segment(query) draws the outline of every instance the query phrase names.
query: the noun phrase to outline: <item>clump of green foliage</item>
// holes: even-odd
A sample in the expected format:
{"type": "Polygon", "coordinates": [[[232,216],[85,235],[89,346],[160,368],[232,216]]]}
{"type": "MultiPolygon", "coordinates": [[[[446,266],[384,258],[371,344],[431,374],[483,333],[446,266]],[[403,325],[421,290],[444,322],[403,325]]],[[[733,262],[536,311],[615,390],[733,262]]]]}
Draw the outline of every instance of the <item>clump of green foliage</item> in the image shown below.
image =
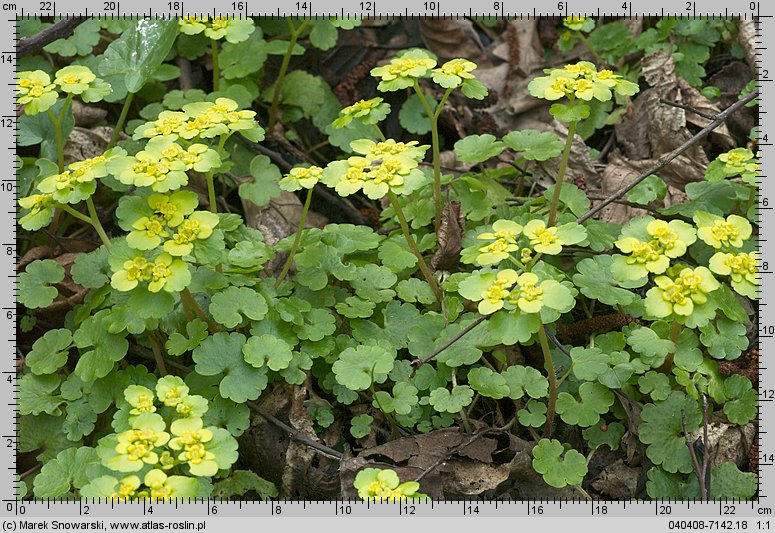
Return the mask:
{"type": "MultiPolygon", "coordinates": [[[[533,467],[550,486],[582,488],[592,453],[602,444],[617,450],[629,421],[621,397],[643,406],[638,434],[652,463],[647,492],[653,498],[695,497],[699,491],[678,413],[684,412],[688,432],[702,426],[701,395],[732,424],[747,425],[756,415],[756,390],[744,376],[721,377],[718,362],[735,360],[749,348],[747,302],[756,298],[759,281],[753,227],[758,166],[754,152],[742,147],[719,155],[708,168],[706,181],[686,185],[687,201],[619,225],[581,217],[591,208],[588,195],[565,179],[574,135],[600,106],[625,108],[639,91],[635,69],[617,72],[583,61],[548,70],[528,85],[532,96],[551,101],[550,115],[569,126],[566,138],[533,130],[467,136],[454,144],[454,155],[473,169],[452,175],[442,171],[439,114],[453,92],[480,101],[488,92],[465,57],[442,62],[426,49],[407,49],[371,71],[378,91],[410,93],[399,114],[431,137],[428,145],[408,135],[387,139],[382,126],[393,110],[379,95],[342,108],[322,78],[289,66],[305,42],[324,51],[335,44],[339,29],[353,29],[360,21],[331,19],[273,21],[202,18],[99,24],[117,35],[99,57],[79,32],[52,50],[65,58],[71,43],[79,63],[57,70],[35,59],[19,76],[22,144],[41,147],[37,157],[23,159],[20,224],[36,242],[46,240],[42,229],[81,223],[94,229],[102,245],[78,257],[66,274],[87,293],[54,329],[35,325],[35,313],[56,301],[66,271],[55,259],[32,261],[19,276],[19,301],[28,311],[24,328],[37,333],[19,380],[21,451],[35,451],[43,466],[31,481],[35,497],[96,496],[122,499],[278,493],[259,473],[233,469],[239,458],[237,440],[249,426],[248,402],[284,385],[312,387],[307,409],[319,430],[344,421],[341,443],[360,444],[380,427],[415,435],[459,424],[466,431],[477,415],[534,442],[533,467]],[[64,164],[64,142],[72,127],[73,98],[88,102],[124,100],[113,139],[102,155],[64,164]],[[285,192],[304,191],[298,231],[274,245],[219,202],[219,190],[263,207],[285,192]],[[355,195],[380,204],[383,232],[364,225],[334,224],[307,229],[306,220],[316,188],[324,186],[343,198],[355,195]],[[306,143],[304,124],[312,124],[340,154],[297,165],[284,174],[268,157],[249,151],[280,124],[288,141],[306,143]],[[437,249],[446,201],[458,201],[465,224],[459,263],[444,271],[433,271],[427,257],[437,249]],[[213,89],[163,92],[176,67],[164,61],[173,53],[193,60],[210,54],[213,89]],[[531,180],[534,163],[558,159],[557,185],[510,206],[502,180],[531,180]],[[592,331],[570,347],[557,338],[564,324],[603,315],[627,317],[628,324],[612,331],[592,331]],[[577,429],[586,444],[578,450],[560,441],[559,425],[577,429]],[[282,55],[278,76],[266,81],[262,67],[269,55],[282,55]],[[114,213],[98,212],[96,196],[117,200],[114,213]],[[508,152],[515,164],[493,170],[488,163],[508,152]],[[266,104],[266,129],[255,102],[266,104]],[[134,116],[133,99],[148,102],[134,116]],[[128,45],[137,48],[131,57],[119,52],[128,45]],[[269,267],[280,257],[277,276],[269,267]]],[[[418,482],[400,481],[394,471],[368,468],[358,473],[354,487],[362,498],[423,499],[418,482]]],[[[623,52],[608,42],[616,29],[570,18],[562,41],[583,40],[601,62],[623,52]]],[[[756,477],[728,462],[712,469],[713,497],[751,498],[756,477]]],[[[628,201],[645,205],[666,195],[666,183],[654,175],[630,191],[628,201]]],[[[637,46],[654,48],[665,31],[688,32],[684,24],[664,19],[637,46]]],[[[726,25],[702,25],[705,44],[722,38],[726,25]]]]}

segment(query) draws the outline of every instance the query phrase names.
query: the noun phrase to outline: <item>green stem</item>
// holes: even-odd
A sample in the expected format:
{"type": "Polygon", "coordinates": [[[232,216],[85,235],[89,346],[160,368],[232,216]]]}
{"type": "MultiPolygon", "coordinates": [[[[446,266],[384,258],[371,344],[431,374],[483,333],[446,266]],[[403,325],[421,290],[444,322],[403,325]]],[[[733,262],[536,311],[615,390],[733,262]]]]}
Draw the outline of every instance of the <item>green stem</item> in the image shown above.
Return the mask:
{"type": "Polygon", "coordinates": [[[382,131],[378,124],[374,124],[373,126],[377,134],[377,136],[381,141],[385,141],[386,137],[382,131]]]}
{"type": "Polygon", "coordinates": [[[556,407],[556,403],[558,392],[558,385],[553,362],[552,357],[547,338],[543,325],[538,329],[538,334],[540,343],[544,358],[545,366],[549,383],[549,397],[546,416],[546,424],[544,428],[543,436],[547,438],[551,436],[553,423],[556,407]]]}
{"type": "Polygon", "coordinates": [[[592,47],[587,39],[581,32],[577,32],[580,39],[587,49],[593,56],[595,60],[597,66],[600,66],[604,64],[603,60],[593,47],[592,47]]]}
{"type": "Polygon", "coordinates": [[[548,222],[548,226],[554,226],[556,222],[557,210],[558,206],[565,173],[567,168],[570,152],[575,134],[577,122],[575,121],[570,121],[568,128],[568,133],[559,168],[550,210],[548,222]]]}
{"type": "Polygon", "coordinates": [[[587,500],[592,501],[592,497],[580,486],[582,485],[572,485],[572,487],[583,495],[587,500]]]}
{"type": "Polygon", "coordinates": [[[217,206],[216,196],[215,192],[214,179],[212,171],[208,171],[205,175],[208,191],[208,197],[209,201],[210,211],[217,214],[218,211],[217,206]]]}
{"type": "Polygon", "coordinates": [[[125,122],[132,102],[134,97],[134,93],[128,92],[117,122],[108,145],[107,150],[113,147],[117,144],[119,136],[123,128],[125,122]]]}
{"type": "Polygon", "coordinates": [[[162,351],[161,343],[153,331],[148,331],[148,337],[151,343],[153,355],[161,376],[166,376],[168,372],[167,371],[162,351]]]}
{"type": "Polygon", "coordinates": [[[287,50],[283,58],[274,87],[273,95],[270,110],[267,130],[271,133],[276,122],[279,106],[279,101],[281,89],[295,46],[299,37],[310,21],[305,20],[297,29],[289,17],[288,22],[291,31],[289,45],[287,50]]]}
{"type": "Polygon", "coordinates": [[[64,151],[63,136],[59,121],[50,108],[47,112],[48,116],[54,127],[55,140],[57,153],[57,160],[58,168],[60,173],[64,171],[64,151]]]}
{"type": "Polygon", "coordinates": [[[180,293],[182,304],[186,307],[206,323],[211,334],[221,331],[219,327],[203,310],[196,301],[187,287],[180,293]]]}
{"type": "Polygon", "coordinates": [[[301,240],[306,221],[307,214],[309,209],[313,193],[313,189],[311,187],[308,191],[301,215],[299,224],[294,241],[285,264],[275,283],[275,288],[277,288],[285,278],[293,261],[301,240]]]}
{"type": "Polygon", "coordinates": [[[212,62],[213,84],[213,91],[216,92],[220,90],[220,79],[219,56],[218,45],[217,40],[211,38],[212,62]]]}
{"type": "Polygon", "coordinates": [[[440,156],[440,150],[438,130],[438,117],[443,106],[453,89],[447,89],[435,111],[432,110],[426,97],[419,85],[419,80],[414,79],[414,89],[423,106],[430,121],[431,128],[434,178],[434,209],[435,207],[434,226],[437,233],[440,227],[443,208],[443,203],[441,195],[441,179],[440,156]]]}
{"type": "Polygon", "coordinates": [[[90,221],[92,225],[98,234],[103,243],[107,249],[111,249],[111,244],[110,240],[103,227],[100,221],[93,201],[91,197],[87,197],[86,202],[87,207],[90,217],[90,221]]]}
{"type": "Polygon", "coordinates": [[[674,345],[674,349],[669,353],[665,359],[665,361],[659,370],[664,373],[669,375],[672,371],[672,369],[675,352],[677,350],[679,335],[680,337],[681,327],[680,323],[676,320],[674,320],[672,326],[670,334],[670,339],[674,345]]]}
{"type": "Polygon", "coordinates": [[[442,297],[442,293],[436,280],[433,276],[422,255],[411,233],[405,216],[401,208],[397,197],[393,191],[388,191],[388,198],[396,213],[403,233],[410,249],[417,258],[419,267],[423,275],[430,286],[436,297],[437,301],[441,301],[442,297]]]}
{"type": "Polygon", "coordinates": [[[92,225],[92,219],[76,210],[65,204],[60,204],[58,207],[72,216],[77,219],[92,225]]]}

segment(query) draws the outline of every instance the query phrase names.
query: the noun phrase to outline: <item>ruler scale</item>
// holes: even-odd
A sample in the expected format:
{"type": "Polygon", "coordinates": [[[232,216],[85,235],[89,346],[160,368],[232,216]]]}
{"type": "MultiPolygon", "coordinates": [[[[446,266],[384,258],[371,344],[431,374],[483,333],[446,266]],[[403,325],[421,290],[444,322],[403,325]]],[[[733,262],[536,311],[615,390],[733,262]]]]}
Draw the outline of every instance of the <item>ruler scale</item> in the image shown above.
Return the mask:
{"type": "MultiPolygon", "coordinates": [[[[626,527],[650,528],[765,531],[775,527],[773,514],[775,483],[775,435],[768,429],[775,420],[775,367],[769,368],[764,357],[775,344],[775,311],[767,303],[775,294],[771,271],[763,268],[759,314],[760,388],[758,445],[760,450],[759,493],[755,501],[589,501],[585,500],[485,501],[435,501],[428,503],[387,503],[356,501],[231,501],[214,499],[165,502],[114,502],[96,499],[19,501],[15,499],[17,386],[16,309],[16,263],[18,259],[15,231],[17,212],[13,173],[18,170],[15,158],[18,125],[15,100],[16,48],[19,18],[90,16],[102,18],[145,17],[171,18],[186,15],[253,16],[278,17],[345,16],[401,18],[434,16],[463,17],[481,16],[528,18],[547,16],[587,15],[594,17],[735,17],[755,21],[760,105],[759,137],[775,130],[775,120],[770,102],[775,102],[775,90],[771,82],[775,68],[770,52],[775,32],[775,7],[771,3],[745,0],[726,3],[718,1],[642,1],[602,0],[595,2],[576,0],[550,2],[502,0],[471,5],[462,0],[290,0],[241,0],[214,6],[200,0],[161,1],[155,0],[80,0],[0,2],[0,71],[5,82],[0,97],[0,135],[6,149],[0,152],[5,173],[0,181],[2,229],[2,271],[7,282],[0,285],[3,316],[1,338],[5,348],[0,368],[2,375],[2,444],[0,454],[6,473],[0,476],[3,530],[31,529],[30,523],[58,529],[53,523],[91,524],[94,529],[111,530],[111,523],[139,523],[177,524],[167,529],[255,531],[259,519],[313,517],[337,520],[336,527],[345,527],[348,518],[431,517],[443,520],[435,527],[471,527],[459,517],[512,519],[502,525],[546,527],[553,518],[587,518],[582,526],[613,531],[626,527]]],[[[760,227],[775,226],[775,214],[771,203],[775,198],[775,187],[769,176],[775,174],[773,142],[759,142],[762,169],[759,186],[760,227]]],[[[767,238],[769,231],[761,230],[760,244],[763,262],[775,261],[775,247],[767,238]]],[[[362,527],[374,527],[351,519],[362,527]]],[[[579,527],[565,521],[565,527],[579,527]]]]}

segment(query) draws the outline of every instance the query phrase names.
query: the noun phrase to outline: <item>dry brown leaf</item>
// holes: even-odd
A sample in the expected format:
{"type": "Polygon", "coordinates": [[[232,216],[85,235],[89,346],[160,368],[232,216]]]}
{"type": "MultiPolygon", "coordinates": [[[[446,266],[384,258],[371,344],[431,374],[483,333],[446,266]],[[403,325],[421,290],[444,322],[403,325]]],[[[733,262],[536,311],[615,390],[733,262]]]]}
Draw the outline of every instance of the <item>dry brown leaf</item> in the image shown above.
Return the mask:
{"type": "Polygon", "coordinates": [[[67,140],[64,150],[65,162],[70,163],[87,159],[98,156],[104,153],[108,145],[113,132],[113,128],[105,126],[89,129],[76,126],[71,132],[67,140]]]}
{"type": "Polygon", "coordinates": [[[638,489],[643,472],[643,468],[634,468],[626,465],[621,458],[608,466],[591,482],[592,487],[596,490],[609,497],[616,500],[629,500],[635,497],[638,489]]]}
{"type": "Polygon", "coordinates": [[[462,241],[465,224],[465,218],[461,212],[461,204],[457,201],[447,202],[444,208],[442,215],[442,219],[437,238],[438,242],[438,249],[430,261],[430,267],[432,271],[443,270],[448,270],[458,263],[460,252],[462,248],[462,241]]]}
{"type": "Polygon", "coordinates": [[[756,55],[757,49],[756,23],[753,19],[749,20],[738,19],[738,42],[742,48],[749,68],[749,74],[754,75],[756,74],[756,55]]]}
{"type": "Polygon", "coordinates": [[[466,19],[461,19],[450,17],[421,17],[420,22],[421,34],[427,47],[443,61],[460,57],[465,57],[481,66],[489,62],[483,53],[484,47],[475,30],[472,22],[466,19]]]}
{"type": "MultiPolygon", "coordinates": [[[[709,418],[708,431],[707,456],[711,458],[711,466],[716,466],[725,462],[733,462],[740,468],[746,463],[750,447],[754,441],[756,430],[754,423],[750,423],[744,426],[730,424],[721,413],[715,413],[709,418]]],[[[692,441],[703,437],[703,429],[701,428],[691,434],[692,441]]]]}

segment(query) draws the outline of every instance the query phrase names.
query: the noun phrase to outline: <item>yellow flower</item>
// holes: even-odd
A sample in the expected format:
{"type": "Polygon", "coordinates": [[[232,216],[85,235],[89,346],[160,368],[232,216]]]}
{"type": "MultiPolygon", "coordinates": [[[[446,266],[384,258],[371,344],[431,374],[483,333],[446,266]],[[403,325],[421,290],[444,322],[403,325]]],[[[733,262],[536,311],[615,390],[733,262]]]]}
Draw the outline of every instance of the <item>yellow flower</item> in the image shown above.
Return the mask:
{"type": "Polygon", "coordinates": [[[518,275],[513,269],[507,269],[498,272],[495,276],[494,280],[485,290],[482,294],[482,299],[478,306],[479,312],[484,315],[491,314],[503,308],[505,300],[511,295],[509,289],[518,281],[518,275]]]}
{"type": "Polygon", "coordinates": [[[717,274],[730,276],[733,289],[740,294],[755,300],[758,296],[757,289],[759,285],[758,264],[759,252],[752,252],[748,253],[742,252],[734,254],[730,253],[718,252],[711,257],[709,264],[710,270],[717,274]]]}
{"type": "Polygon", "coordinates": [[[699,211],[695,214],[694,219],[698,226],[697,234],[699,238],[709,245],[717,249],[734,248],[740,248],[747,239],[751,237],[752,233],[752,227],[748,220],[738,215],[730,215],[725,219],[719,216],[704,212],[699,211]]]}
{"type": "Polygon", "coordinates": [[[54,105],[58,98],[58,94],[48,74],[41,70],[34,71],[26,71],[18,73],[17,103],[25,105],[25,113],[28,115],[34,115],[46,111],[54,105]]]}
{"type": "Polygon", "coordinates": [[[513,252],[519,249],[519,245],[510,242],[503,238],[499,238],[491,243],[485,245],[479,248],[479,254],[476,259],[477,263],[481,265],[489,265],[498,263],[510,256],[510,252],[513,252]]]}
{"type": "Polygon", "coordinates": [[[661,274],[665,272],[671,263],[669,259],[656,244],[656,241],[647,242],[643,242],[633,237],[627,237],[619,240],[614,243],[622,252],[631,254],[625,258],[627,268],[625,273],[627,279],[633,280],[642,278],[648,275],[648,273],[661,274]]]}
{"type": "Polygon", "coordinates": [[[666,317],[672,314],[683,316],[689,316],[694,310],[695,304],[703,304],[707,302],[707,294],[719,288],[720,284],[706,267],[698,267],[694,269],[684,268],[675,279],[665,276],[657,276],[654,280],[657,286],[649,289],[646,296],[645,305],[647,312],[653,316],[660,318],[666,317]]]}
{"type": "Polygon", "coordinates": [[[646,230],[656,240],[659,247],[666,256],[670,258],[676,258],[685,254],[687,247],[696,241],[696,231],[691,225],[679,220],[670,221],[669,223],[663,220],[654,220],[648,224],[646,230]]]}
{"type": "Polygon", "coordinates": [[[417,49],[408,51],[399,57],[393,58],[388,65],[376,67],[371,70],[371,75],[381,79],[377,90],[384,91],[394,91],[410,87],[414,84],[415,80],[427,76],[428,72],[436,66],[436,61],[427,52],[417,49]]]}
{"type": "Polygon", "coordinates": [[[502,239],[509,243],[516,243],[516,240],[523,230],[523,226],[511,220],[499,220],[493,223],[492,232],[486,232],[481,234],[476,238],[486,240],[491,240],[502,239]]]}
{"type": "Polygon", "coordinates": [[[112,494],[111,493],[110,499],[115,500],[129,500],[134,496],[141,483],[139,477],[135,475],[130,475],[118,480],[118,486],[112,494]]]}
{"type": "Polygon", "coordinates": [[[72,65],[63,68],[57,71],[54,83],[59,86],[64,93],[80,94],[87,90],[92,82],[96,80],[96,76],[89,68],[76,65],[72,65]]]}
{"type": "Polygon", "coordinates": [[[322,176],[323,172],[322,168],[314,166],[308,167],[298,167],[292,168],[286,176],[280,180],[279,184],[281,189],[291,192],[298,190],[302,188],[307,189],[312,189],[318,182],[322,176]]]}

